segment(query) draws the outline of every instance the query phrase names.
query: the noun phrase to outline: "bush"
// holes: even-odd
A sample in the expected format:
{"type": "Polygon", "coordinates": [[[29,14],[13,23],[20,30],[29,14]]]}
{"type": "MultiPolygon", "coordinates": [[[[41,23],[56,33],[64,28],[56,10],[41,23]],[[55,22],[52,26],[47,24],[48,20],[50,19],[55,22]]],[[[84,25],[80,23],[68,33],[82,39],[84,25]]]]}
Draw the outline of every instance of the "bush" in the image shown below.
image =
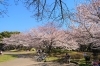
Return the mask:
{"type": "Polygon", "coordinates": [[[75,54],[77,53],[69,55],[71,56],[71,59],[82,59],[83,57],[84,56],[80,53],[75,54]]]}
{"type": "Polygon", "coordinates": [[[52,53],[58,54],[62,54],[68,52],[68,50],[57,48],[53,48],[52,51],[52,53]]]}

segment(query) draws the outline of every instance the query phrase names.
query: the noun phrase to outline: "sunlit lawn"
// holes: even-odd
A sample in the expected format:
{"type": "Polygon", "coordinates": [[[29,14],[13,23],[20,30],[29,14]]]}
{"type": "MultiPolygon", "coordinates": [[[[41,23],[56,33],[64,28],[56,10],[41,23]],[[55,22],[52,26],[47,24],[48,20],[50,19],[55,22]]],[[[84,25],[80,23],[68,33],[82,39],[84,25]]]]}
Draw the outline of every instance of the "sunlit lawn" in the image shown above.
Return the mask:
{"type": "Polygon", "coordinates": [[[47,57],[46,60],[47,62],[54,61],[58,60],[60,58],[56,57],[47,57]]]}
{"type": "MultiPolygon", "coordinates": [[[[28,55],[26,56],[32,55],[33,57],[33,54],[37,51],[17,51],[13,50],[8,52],[3,52],[3,55],[0,55],[0,62],[3,62],[11,60],[18,58],[17,55],[28,55]]],[[[68,52],[72,57],[71,61],[73,62],[77,62],[77,63],[82,65],[79,66],[82,66],[83,63],[84,66],[85,62],[83,56],[82,58],[82,53],[81,52],[77,52],[73,51],[74,52],[70,51],[72,52],[68,52]],[[80,59],[77,58],[81,57],[80,58],[80,59]],[[75,59],[74,57],[75,55],[75,59]]],[[[60,59],[64,56],[65,56],[65,53],[61,54],[63,53],[59,54],[52,54],[48,56],[47,56],[46,60],[47,62],[56,61],[60,59]]]]}
{"type": "Polygon", "coordinates": [[[0,55],[0,62],[3,62],[15,59],[16,57],[9,55],[0,55]]]}
{"type": "Polygon", "coordinates": [[[4,62],[12,60],[18,58],[17,55],[21,55],[32,54],[35,52],[33,51],[10,51],[6,52],[3,52],[2,56],[1,54],[0,57],[0,62],[4,62]]]}

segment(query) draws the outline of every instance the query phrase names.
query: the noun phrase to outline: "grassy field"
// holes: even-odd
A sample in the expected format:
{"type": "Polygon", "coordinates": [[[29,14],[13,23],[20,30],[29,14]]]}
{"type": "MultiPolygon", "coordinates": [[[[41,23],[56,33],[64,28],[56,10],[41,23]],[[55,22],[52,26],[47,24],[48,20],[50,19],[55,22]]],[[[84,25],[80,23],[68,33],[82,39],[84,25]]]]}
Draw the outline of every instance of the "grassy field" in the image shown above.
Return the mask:
{"type": "MultiPolygon", "coordinates": [[[[11,60],[18,58],[24,58],[22,57],[29,58],[33,57],[33,56],[35,53],[35,51],[10,51],[8,52],[3,52],[3,55],[0,55],[0,62],[3,62],[11,60]]],[[[67,52],[69,53],[71,57],[71,61],[74,62],[78,62],[76,63],[81,64],[80,66],[82,66],[83,63],[84,65],[85,63],[82,52],[69,51],[71,52],[67,52]]],[[[46,60],[47,62],[54,61],[61,61],[59,60],[63,61],[60,59],[63,59],[61,58],[65,56],[65,53],[55,53],[57,54],[53,53],[51,55],[47,56],[46,60]]]]}
{"type": "Polygon", "coordinates": [[[47,62],[54,61],[58,60],[60,58],[56,57],[47,57],[46,60],[47,62]]]}
{"type": "Polygon", "coordinates": [[[2,56],[1,54],[0,57],[0,62],[4,62],[12,60],[17,58],[24,57],[24,56],[27,57],[33,54],[35,52],[31,51],[21,51],[17,52],[13,51],[8,51],[10,52],[3,52],[2,56]]]}
{"type": "Polygon", "coordinates": [[[0,62],[3,62],[15,59],[16,57],[9,55],[0,55],[0,62]]]}

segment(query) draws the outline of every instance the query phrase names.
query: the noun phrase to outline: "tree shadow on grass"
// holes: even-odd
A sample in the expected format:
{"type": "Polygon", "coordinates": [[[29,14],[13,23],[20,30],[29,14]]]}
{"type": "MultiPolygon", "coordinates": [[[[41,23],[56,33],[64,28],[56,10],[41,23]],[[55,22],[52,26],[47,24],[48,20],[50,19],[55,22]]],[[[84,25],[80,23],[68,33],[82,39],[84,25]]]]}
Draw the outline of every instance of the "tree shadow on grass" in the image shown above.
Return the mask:
{"type": "Polygon", "coordinates": [[[53,61],[54,62],[56,62],[60,64],[60,65],[64,65],[64,64],[68,66],[78,66],[80,65],[76,62],[70,61],[70,63],[67,63],[64,57],[61,58],[53,61]]]}
{"type": "Polygon", "coordinates": [[[29,53],[25,54],[6,54],[4,55],[9,55],[16,58],[33,58],[35,54],[29,53]]]}
{"type": "Polygon", "coordinates": [[[79,64],[79,66],[92,66],[89,64],[79,64]]]}

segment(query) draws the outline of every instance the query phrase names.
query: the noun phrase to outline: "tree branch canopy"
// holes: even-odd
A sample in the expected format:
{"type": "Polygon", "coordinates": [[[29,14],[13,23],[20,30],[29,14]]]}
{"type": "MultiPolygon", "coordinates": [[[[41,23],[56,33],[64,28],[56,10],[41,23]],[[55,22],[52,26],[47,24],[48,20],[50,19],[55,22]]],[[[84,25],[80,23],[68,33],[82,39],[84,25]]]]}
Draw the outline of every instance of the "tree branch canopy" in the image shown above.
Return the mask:
{"type": "MultiPolygon", "coordinates": [[[[70,14],[71,13],[66,3],[68,1],[58,0],[54,0],[50,1],[46,0],[14,0],[15,4],[19,4],[17,3],[22,2],[27,9],[32,12],[32,17],[34,17],[38,20],[47,20],[58,21],[59,22],[60,20],[60,24],[62,22],[63,23],[66,19],[67,21],[68,17],[70,14]]],[[[8,1],[4,0],[1,0],[0,3],[0,5],[4,6],[4,7],[9,5],[9,3],[10,5],[9,0],[8,1]]],[[[4,11],[4,9],[0,9],[0,16],[1,16],[7,13],[7,12],[4,11]]]]}

